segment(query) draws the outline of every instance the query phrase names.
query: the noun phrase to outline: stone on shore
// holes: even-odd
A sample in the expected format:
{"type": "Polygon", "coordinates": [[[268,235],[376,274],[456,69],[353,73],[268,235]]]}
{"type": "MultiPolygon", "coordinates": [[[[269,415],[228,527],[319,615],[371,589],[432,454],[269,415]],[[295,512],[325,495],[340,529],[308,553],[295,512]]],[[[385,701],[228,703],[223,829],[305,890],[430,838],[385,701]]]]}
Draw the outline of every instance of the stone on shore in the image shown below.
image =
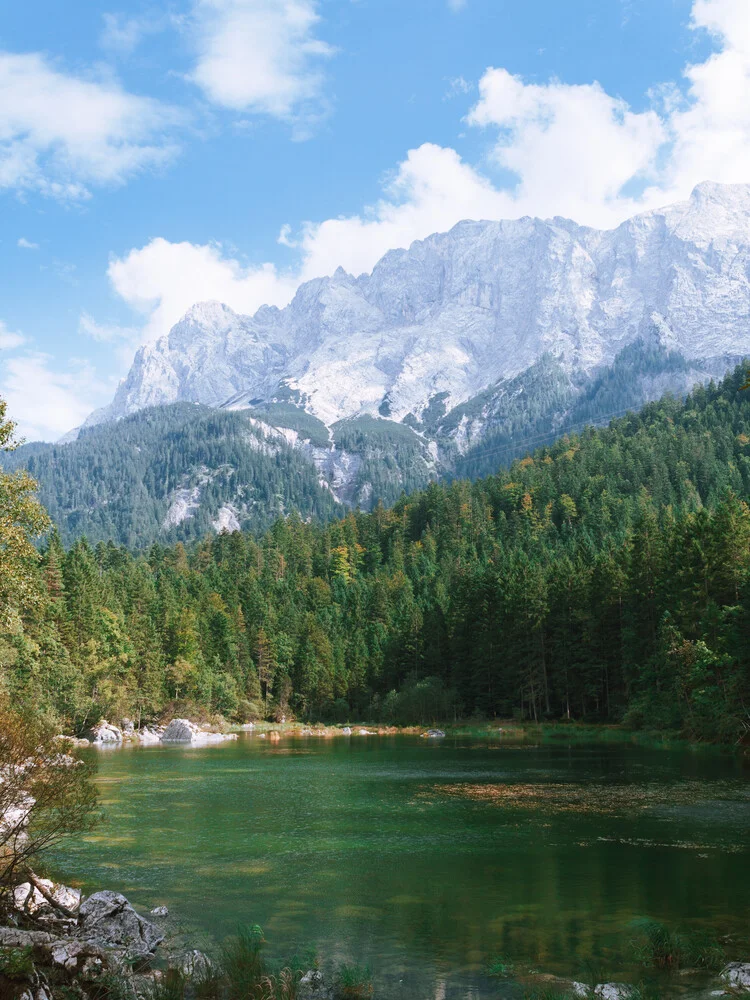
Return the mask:
{"type": "Polygon", "coordinates": [[[123,739],[123,734],[120,728],[104,720],[100,720],[90,731],[90,738],[92,743],[97,746],[106,745],[112,746],[122,743],[123,739]]]}
{"type": "Polygon", "coordinates": [[[203,979],[210,975],[213,970],[213,964],[209,957],[199,950],[195,949],[184,954],[180,959],[177,966],[180,972],[188,979],[203,979]]]}
{"type": "Polygon", "coordinates": [[[428,738],[443,738],[446,736],[445,732],[439,729],[429,729],[424,735],[428,738]]]}
{"type": "Polygon", "coordinates": [[[572,982],[572,990],[575,996],[583,998],[593,997],[597,1000],[631,1000],[633,993],[633,987],[629,985],[620,983],[609,983],[597,984],[592,990],[590,986],[579,982],[572,982]]]}
{"type": "Polygon", "coordinates": [[[728,964],[721,972],[721,977],[729,986],[741,989],[750,990],[750,963],[733,962],[728,964]]]}
{"type": "Polygon", "coordinates": [[[323,974],[318,970],[309,970],[301,979],[298,985],[297,1000],[329,1000],[333,995],[333,989],[326,984],[323,974]]]}
{"type": "Polygon", "coordinates": [[[161,739],[164,732],[164,727],[143,727],[135,733],[140,743],[145,744],[155,744],[161,742],[161,739]]]}
{"type": "Polygon", "coordinates": [[[161,736],[161,742],[168,743],[187,743],[195,745],[221,742],[228,740],[238,739],[237,734],[225,734],[208,731],[187,719],[173,719],[168,725],[161,736]]]}
{"type": "Polygon", "coordinates": [[[79,912],[80,934],[82,939],[93,942],[102,947],[120,950],[125,954],[126,959],[145,958],[151,956],[158,945],[164,938],[163,932],[154,924],[139,915],[123,895],[109,890],[104,890],[93,894],[81,904],[79,912]]]}
{"type": "MultiPolygon", "coordinates": [[[[15,887],[14,892],[14,907],[19,910],[25,910],[32,915],[47,909],[54,910],[52,906],[39,890],[28,881],[15,887]]],[[[69,910],[76,911],[80,905],[81,897],[81,892],[61,884],[55,884],[52,880],[40,878],[37,880],[57,903],[69,910]]]]}

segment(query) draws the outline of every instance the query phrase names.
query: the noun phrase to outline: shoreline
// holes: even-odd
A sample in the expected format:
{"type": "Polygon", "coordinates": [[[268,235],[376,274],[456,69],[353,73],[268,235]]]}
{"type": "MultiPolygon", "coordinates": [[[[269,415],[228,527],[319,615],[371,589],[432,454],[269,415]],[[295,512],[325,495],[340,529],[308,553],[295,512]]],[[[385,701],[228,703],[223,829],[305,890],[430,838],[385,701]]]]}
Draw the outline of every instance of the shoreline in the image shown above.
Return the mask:
{"type": "Polygon", "coordinates": [[[109,750],[148,746],[204,747],[225,745],[245,735],[272,742],[283,739],[358,739],[371,737],[418,737],[434,742],[464,738],[505,742],[509,744],[558,743],[630,743],[645,748],[700,751],[745,756],[750,754],[750,745],[689,740],[678,732],[632,729],[616,723],[590,723],[569,721],[537,722],[501,719],[434,723],[430,725],[388,725],[370,722],[325,724],[294,721],[277,723],[263,721],[241,724],[226,722],[222,725],[184,719],[174,719],[166,724],[150,724],[126,731],[103,720],[98,725],[118,734],[114,738],[84,739],[62,733],[57,739],[67,740],[77,747],[109,750]],[[164,739],[163,733],[174,722],[191,726],[192,738],[164,739]]]}

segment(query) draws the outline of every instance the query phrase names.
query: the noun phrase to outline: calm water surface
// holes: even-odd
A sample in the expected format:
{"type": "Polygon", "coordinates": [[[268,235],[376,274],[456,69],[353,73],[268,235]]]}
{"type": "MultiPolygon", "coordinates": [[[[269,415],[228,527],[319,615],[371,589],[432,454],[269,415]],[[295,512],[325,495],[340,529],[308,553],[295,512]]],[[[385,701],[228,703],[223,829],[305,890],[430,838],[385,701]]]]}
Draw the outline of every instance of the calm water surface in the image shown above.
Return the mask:
{"type": "Polygon", "coordinates": [[[237,742],[199,749],[158,746],[98,752],[100,786],[107,814],[106,825],[54,859],[60,871],[91,890],[104,887],[120,890],[142,908],[166,904],[188,931],[220,941],[242,924],[259,923],[279,957],[311,945],[327,961],[355,961],[372,966],[383,995],[397,997],[493,996],[496,989],[482,974],[489,959],[500,954],[555,974],[576,976],[591,960],[611,976],[624,975],[630,920],[646,915],[688,928],[707,928],[746,939],[750,920],[750,762],[737,757],[683,750],[647,749],[629,744],[523,745],[460,738],[431,741],[409,737],[297,738],[275,744],[245,735],[237,742]]]}

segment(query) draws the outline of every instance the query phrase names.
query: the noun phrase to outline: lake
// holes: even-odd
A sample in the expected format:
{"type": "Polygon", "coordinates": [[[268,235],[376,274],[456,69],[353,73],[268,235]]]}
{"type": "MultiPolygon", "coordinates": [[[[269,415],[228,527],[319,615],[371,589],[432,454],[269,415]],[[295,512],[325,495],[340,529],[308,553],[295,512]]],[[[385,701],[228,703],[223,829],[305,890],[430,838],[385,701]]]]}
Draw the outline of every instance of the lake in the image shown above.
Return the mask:
{"type": "Polygon", "coordinates": [[[498,988],[484,975],[488,962],[498,954],[548,973],[577,977],[594,964],[605,978],[632,977],[629,922],[644,915],[680,927],[746,938],[750,915],[750,760],[703,750],[648,748],[628,743],[509,742],[501,734],[491,739],[389,737],[286,738],[275,744],[251,734],[224,745],[201,748],[156,746],[96,752],[107,824],[54,858],[59,873],[91,890],[105,887],[122,891],[141,909],[163,904],[195,939],[220,941],[242,924],[261,924],[274,954],[282,958],[311,946],[325,962],[356,962],[371,966],[381,995],[393,998],[494,996],[498,988]]]}

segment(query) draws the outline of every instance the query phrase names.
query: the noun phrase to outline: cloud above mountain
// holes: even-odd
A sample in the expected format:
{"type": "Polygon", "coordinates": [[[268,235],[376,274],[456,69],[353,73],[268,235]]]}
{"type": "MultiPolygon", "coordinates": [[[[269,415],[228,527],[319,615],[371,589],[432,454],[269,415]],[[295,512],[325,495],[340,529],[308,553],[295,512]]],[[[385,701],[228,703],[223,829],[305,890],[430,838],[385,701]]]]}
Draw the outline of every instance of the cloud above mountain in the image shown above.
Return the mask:
{"type": "Polygon", "coordinates": [[[192,32],[197,52],[197,60],[189,78],[200,87],[210,101],[225,108],[267,115],[296,122],[301,127],[306,118],[319,115],[323,103],[324,64],[334,53],[334,48],[317,36],[320,18],[315,0],[197,0],[193,8],[192,32]]]}
{"type": "MultiPolygon", "coordinates": [[[[479,82],[479,98],[465,117],[468,124],[494,135],[491,159],[483,167],[464,161],[454,149],[427,142],[408,152],[383,190],[381,198],[358,214],[282,228],[284,244],[297,248],[298,265],[284,274],[271,264],[249,269],[219,247],[156,240],[112,262],[108,273],[116,293],[146,317],[145,334],[148,339],[168,329],[191,303],[202,298],[220,299],[238,311],[251,312],[264,303],[285,304],[301,281],[333,272],[338,265],[356,274],[368,270],[389,249],[405,246],[464,219],[562,215],[591,226],[612,227],[635,213],[689,197],[692,187],[704,180],[733,183],[750,179],[750,28],[745,0],[694,0],[690,26],[713,37],[717,48],[705,61],[685,66],[682,80],[669,82],[644,98],[646,106],[638,111],[596,83],[570,85],[554,79],[545,84],[528,82],[502,68],[488,68],[479,82]],[[504,172],[502,186],[491,179],[498,167],[504,172]]],[[[215,80],[217,97],[283,114],[292,108],[298,90],[294,81],[265,98],[264,83],[250,80],[223,85],[220,73],[215,80]]],[[[239,19],[261,17],[266,3],[211,0],[207,6],[223,14],[225,27],[235,14],[239,19]]],[[[300,32],[312,32],[315,22],[314,8],[305,3],[284,5],[284,18],[292,18],[300,32]]],[[[306,69],[300,68],[295,80],[305,80],[306,69]]]]}

